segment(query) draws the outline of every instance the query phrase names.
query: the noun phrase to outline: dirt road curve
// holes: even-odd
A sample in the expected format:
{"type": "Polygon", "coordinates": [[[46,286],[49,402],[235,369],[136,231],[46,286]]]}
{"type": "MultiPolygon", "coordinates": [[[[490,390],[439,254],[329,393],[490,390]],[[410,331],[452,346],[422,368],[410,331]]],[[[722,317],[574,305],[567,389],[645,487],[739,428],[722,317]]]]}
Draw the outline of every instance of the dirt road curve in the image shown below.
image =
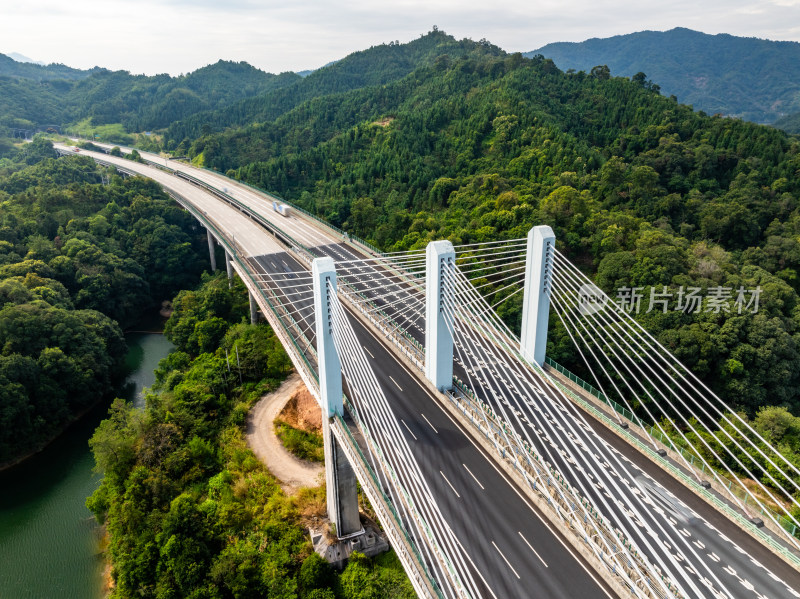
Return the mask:
{"type": "Polygon", "coordinates": [[[282,489],[288,494],[293,494],[301,487],[311,487],[319,485],[324,477],[324,466],[299,459],[287,451],[276,436],[273,421],[296,391],[304,386],[299,375],[295,373],[288,378],[276,391],[263,397],[253,408],[248,417],[246,432],[247,443],[257,456],[280,482],[282,489]]]}

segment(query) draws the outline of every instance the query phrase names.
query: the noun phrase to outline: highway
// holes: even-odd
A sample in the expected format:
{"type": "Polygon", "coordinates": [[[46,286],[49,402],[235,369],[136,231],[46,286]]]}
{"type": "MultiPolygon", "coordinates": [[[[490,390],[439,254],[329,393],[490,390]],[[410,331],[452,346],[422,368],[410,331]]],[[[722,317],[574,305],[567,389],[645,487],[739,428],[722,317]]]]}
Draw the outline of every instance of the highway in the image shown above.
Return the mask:
{"type": "MultiPolygon", "coordinates": [[[[536,581],[545,596],[574,597],[584,593],[601,597],[597,582],[583,569],[574,568],[576,560],[503,476],[416,381],[419,373],[410,373],[370,334],[357,324],[356,331],[375,362],[375,370],[384,391],[409,436],[413,451],[450,523],[496,597],[530,597],[530,581],[536,581]],[[568,586],[557,573],[570,572],[568,586]],[[581,582],[575,572],[583,572],[587,579],[581,582]]],[[[612,435],[577,426],[568,432],[575,446],[585,450],[565,452],[560,440],[564,438],[563,422],[540,409],[529,417],[508,419],[552,465],[575,484],[580,472],[589,476],[585,494],[599,505],[606,502],[616,517],[623,517],[617,510],[624,509],[609,492],[610,484],[593,478],[592,465],[601,462],[616,490],[634,500],[646,492],[649,496],[648,508],[633,516],[641,524],[636,544],[666,558],[670,553],[696,583],[692,596],[717,598],[716,584],[695,567],[704,562],[736,598],[800,597],[800,575],[777,562],[780,578],[763,566],[771,554],[723,518],[715,518],[706,504],[694,502],[691,509],[653,479],[664,480],[661,471],[612,435]]],[[[103,155],[104,162],[117,161],[128,170],[136,170],[189,199],[235,234],[237,243],[269,273],[301,269],[300,265],[257,225],[213,196],[174,176],[154,168],[103,155]]],[[[170,161],[170,168],[177,167],[240,200],[320,255],[330,255],[338,260],[358,258],[348,246],[309,219],[293,216],[288,219],[273,212],[271,201],[240,184],[216,174],[170,161]]],[[[533,376],[507,370],[489,347],[477,358],[487,366],[478,373],[457,355],[456,376],[470,383],[498,411],[513,414],[517,407],[493,399],[508,396],[523,387],[534,388],[533,376]]],[[[407,314],[403,302],[389,308],[419,342],[424,341],[423,323],[407,314]]],[[[367,267],[355,279],[364,279],[363,292],[377,296],[367,282],[377,274],[367,267]]],[[[544,389],[553,405],[561,404],[552,388],[544,389]]],[[[307,323],[314,323],[309,304],[303,313],[307,323]]],[[[678,494],[691,501],[682,490],[678,494]]]]}
{"type": "MultiPolygon", "coordinates": [[[[353,321],[355,330],[374,365],[376,375],[402,426],[407,427],[412,450],[449,525],[465,549],[486,596],[501,599],[508,597],[530,598],[532,587],[543,596],[564,599],[579,597],[616,597],[605,582],[589,569],[545,519],[539,515],[515,484],[496,468],[493,462],[443,410],[417,378],[395,359],[386,347],[357,321],[353,321]]],[[[214,221],[235,232],[237,245],[264,272],[281,275],[306,269],[262,230],[255,235],[252,221],[211,194],[175,176],[150,166],[81,150],[80,154],[111,163],[152,178],[200,208],[214,221]]],[[[309,337],[315,323],[309,302],[302,310],[309,337]]],[[[287,296],[296,292],[291,279],[281,277],[287,296]]],[[[341,254],[345,247],[326,243],[328,251],[341,254]]]]}

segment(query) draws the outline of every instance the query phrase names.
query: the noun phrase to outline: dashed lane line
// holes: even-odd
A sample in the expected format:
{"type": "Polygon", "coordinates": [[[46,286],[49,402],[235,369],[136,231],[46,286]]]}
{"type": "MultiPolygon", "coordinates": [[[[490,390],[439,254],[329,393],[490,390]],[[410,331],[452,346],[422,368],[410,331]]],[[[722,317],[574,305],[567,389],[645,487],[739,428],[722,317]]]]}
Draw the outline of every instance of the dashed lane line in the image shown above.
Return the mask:
{"type": "Polygon", "coordinates": [[[502,552],[495,543],[496,542],[492,541],[492,544],[514,574],[517,578],[517,579],[521,579],[519,575],[516,571],[502,552]]]}
{"type": "Polygon", "coordinates": [[[417,439],[417,438],[408,426],[402,418],[400,421],[405,427],[408,431],[410,435],[414,438],[415,442],[417,439]]]}
{"type": "Polygon", "coordinates": [[[423,413],[421,413],[421,415],[429,425],[433,429],[436,434],[438,434],[438,431],[431,423],[423,413]]]}
{"type": "Polygon", "coordinates": [[[458,498],[460,498],[460,496],[453,486],[441,470],[440,469],[440,473],[444,479],[453,491],[458,498]]]}
{"type": "Polygon", "coordinates": [[[471,476],[482,490],[485,490],[484,487],[471,471],[466,465],[462,463],[462,464],[466,470],[471,476]]]}
{"type": "Polygon", "coordinates": [[[542,563],[546,568],[549,568],[548,564],[545,561],[532,546],[519,530],[518,533],[519,535],[528,546],[531,550],[542,563]]]}
{"type": "Polygon", "coordinates": [[[389,378],[401,392],[403,391],[402,387],[395,381],[391,375],[389,375],[389,378]]]}

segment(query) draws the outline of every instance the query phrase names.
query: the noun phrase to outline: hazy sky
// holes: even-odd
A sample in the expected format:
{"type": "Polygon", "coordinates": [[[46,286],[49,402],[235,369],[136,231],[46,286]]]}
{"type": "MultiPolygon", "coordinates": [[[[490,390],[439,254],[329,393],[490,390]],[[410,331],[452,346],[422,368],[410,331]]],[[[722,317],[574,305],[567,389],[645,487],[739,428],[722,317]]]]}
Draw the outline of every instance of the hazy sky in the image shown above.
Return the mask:
{"type": "Polygon", "coordinates": [[[139,73],[183,73],[223,59],[243,60],[269,72],[315,68],[360,49],[393,40],[410,41],[435,26],[458,38],[486,39],[510,51],[529,51],[553,41],[581,41],[590,37],[604,37],[647,29],[664,30],[681,26],[707,32],[785,40],[800,41],[800,0],[449,0],[335,1],[313,0],[0,0],[0,53],[16,52],[44,62],[61,62],[73,67],[88,68],[96,65],[139,73]]]}

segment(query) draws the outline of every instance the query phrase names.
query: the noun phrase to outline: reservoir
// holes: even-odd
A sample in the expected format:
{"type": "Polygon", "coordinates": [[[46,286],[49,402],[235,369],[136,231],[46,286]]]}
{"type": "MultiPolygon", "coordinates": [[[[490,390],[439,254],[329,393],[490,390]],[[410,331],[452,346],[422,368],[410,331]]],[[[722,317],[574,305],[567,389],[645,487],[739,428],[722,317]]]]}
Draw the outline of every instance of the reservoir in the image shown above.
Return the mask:
{"type": "MultiPolygon", "coordinates": [[[[102,402],[40,453],[8,471],[0,472],[0,599],[96,599],[102,596],[104,563],[100,550],[100,530],[85,504],[85,500],[98,486],[101,476],[93,472],[94,462],[88,442],[98,424],[107,415],[108,403],[102,402]]],[[[139,407],[143,406],[143,388],[153,385],[155,367],[172,349],[172,344],[162,334],[130,333],[125,336],[129,347],[127,358],[130,374],[125,385],[116,395],[134,402],[139,407]]]]}

